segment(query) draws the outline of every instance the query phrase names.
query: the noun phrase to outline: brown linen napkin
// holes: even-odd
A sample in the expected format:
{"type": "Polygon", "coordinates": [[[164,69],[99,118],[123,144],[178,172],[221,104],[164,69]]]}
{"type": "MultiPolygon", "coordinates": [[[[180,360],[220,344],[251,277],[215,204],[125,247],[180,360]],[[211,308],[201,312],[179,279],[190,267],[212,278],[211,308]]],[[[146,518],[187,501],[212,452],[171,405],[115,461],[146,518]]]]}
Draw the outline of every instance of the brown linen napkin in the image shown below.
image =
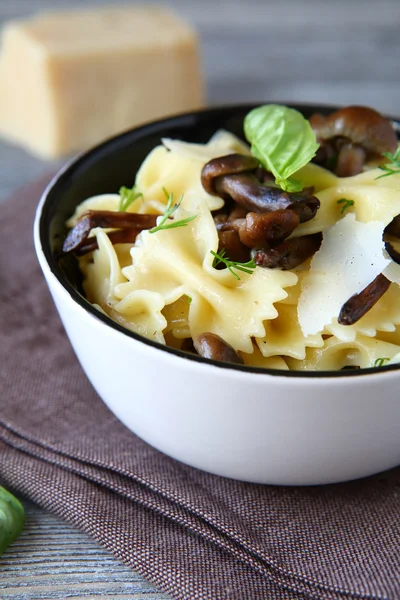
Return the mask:
{"type": "Polygon", "coordinates": [[[77,363],[53,306],[34,254],[31,231],[34,210],[44,185],[44,180],[24,190],[0,208],[0,476],[4,483],[88,532],[121,559],[177,599],[223,600],[364,598],[400,599],[399,517],[400,509],[400,468],[360,481],[341,485],[305,488],[289,488],[247,484],[206,474],[169,458],[147,445],[118,422],[96,395],[77,363]]]}

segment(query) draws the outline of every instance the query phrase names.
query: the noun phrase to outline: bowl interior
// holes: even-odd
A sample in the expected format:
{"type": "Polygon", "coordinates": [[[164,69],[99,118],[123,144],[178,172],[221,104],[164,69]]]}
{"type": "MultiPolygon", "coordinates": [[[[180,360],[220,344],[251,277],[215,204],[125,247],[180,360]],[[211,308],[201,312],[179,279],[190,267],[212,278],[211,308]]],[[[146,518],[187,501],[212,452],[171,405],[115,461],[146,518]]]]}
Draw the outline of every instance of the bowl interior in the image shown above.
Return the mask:
{"type": "MultiPolygon", "coordinates": [[[[204,362],[212,362],[219,367],[295,377],[352,377],[384,370],[392,370],[400,367],[395,365],[360,370],[333,372],[286,372],[218,363],[166,347],[128,331],[97,311],[82,297],[82,277],[75,257],[71,255],[60,258],[60,250],[67,231],[65,223],[80,202],[94,195],[108,193],[117,193],[121,186],[131,187],[141,164],[152,149],[159,144],[162,137],[168,137],[196,143],[205,143],[219,129],[223,128],[235,134],[243,139],[243,120],[247,113],[261,103],[236,105],[199,111],[162,120],[134,129],[108,140],[76,158],[57,175],[46,191],[39,223],[39,233],[41,246],[51,271],[71,295],[73,299],[83,305],[91,314],[125,334],[169,352],[204,362]]],[[[338,107],[324,106],[309,104],[286,104],[303,113],[307,118],[316,112],[327,115],[338,107]]],[[[399,131],[400,123],[393,119],[396,130],[399,131]]]]}

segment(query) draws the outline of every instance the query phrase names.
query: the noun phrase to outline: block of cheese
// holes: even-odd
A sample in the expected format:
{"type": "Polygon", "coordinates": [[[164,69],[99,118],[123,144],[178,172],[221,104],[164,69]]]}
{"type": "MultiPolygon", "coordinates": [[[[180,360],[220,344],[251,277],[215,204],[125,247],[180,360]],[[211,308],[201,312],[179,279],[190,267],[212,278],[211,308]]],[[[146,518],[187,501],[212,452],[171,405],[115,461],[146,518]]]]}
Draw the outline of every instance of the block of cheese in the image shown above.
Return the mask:
{"type": "Polygon", "coordinates": [[[160,7],[118,6],[46,14],[24,21],[10,22],[3,30],[0,58],[0,135],[25,147],[35,154],[45,158],[55,158],[87,148],[112,135],[149,120],[201,107],[203,103],[203,89],[197,36],[190,26],[169,11],[160,7]]]}

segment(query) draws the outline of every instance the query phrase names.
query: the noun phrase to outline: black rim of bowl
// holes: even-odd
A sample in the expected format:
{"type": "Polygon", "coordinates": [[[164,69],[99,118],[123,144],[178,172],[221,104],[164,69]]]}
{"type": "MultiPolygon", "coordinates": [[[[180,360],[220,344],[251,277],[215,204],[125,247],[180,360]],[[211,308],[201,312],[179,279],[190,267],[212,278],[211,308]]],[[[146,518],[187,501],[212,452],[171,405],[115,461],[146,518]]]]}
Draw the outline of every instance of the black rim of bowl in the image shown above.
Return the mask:
{"type": "MultiPolygon", "coordinates": [[[[137,138],[132,144],[150,135],[158,134],[161,139],[166,128],[181,126],[190,127],[194,118],[214,118],[221,114],[234,116],[237,111],[248,112],[253,108],[267,102],[227,105],[198,110],[146,123],[140,127],[136,127],[111,138],[75,157],[58,172],[44,191],[42,208],[39,218],[39,235],[41,247],[50,270],[74,301],[83,308],[93,317],[123,334],[153,348],[180,358],[214,366],[223,369],[255,374],[300,379],[331,379],[347,377],[357,377],[391,371],[400,370],[400,365],[396,364],[369,368],[333,371],[302,371],[271,369],[226,363],[204,358],[188,352],[172,348],[144,337],[123,327],[92,306],[68,279],[60,267],[58,258],[53,251],[50,240],[51,209],[57,201],[58,195],[61,190],[80,168],[84,163],[95,161],[98,156],[103,155],[105,150],[118,146],[131,138],[137,138]]],[[[283,104],[301,111],[309,111],[327,113],[336,110],[337,106],[308,103],[277,102],[273,104],[283,104]]],[[[390,116],[398,136],[400,131],[400,121],[390,116]]]]}

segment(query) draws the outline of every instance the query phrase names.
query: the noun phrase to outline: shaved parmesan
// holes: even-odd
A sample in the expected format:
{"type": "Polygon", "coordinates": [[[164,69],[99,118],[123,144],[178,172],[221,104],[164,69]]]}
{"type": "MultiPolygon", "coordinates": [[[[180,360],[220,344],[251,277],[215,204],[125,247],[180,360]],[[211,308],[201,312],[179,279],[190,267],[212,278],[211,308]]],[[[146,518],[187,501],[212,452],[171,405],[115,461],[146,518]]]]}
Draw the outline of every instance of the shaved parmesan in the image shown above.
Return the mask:
{"type": "Polygon", "coordinates": [[[382,238],[385,224],[379,221],[372,221],[365,223],[357,221],[353,213],[349,213],[332,227],[324,233],[323,241],[320,248],[312,259],[309,273],[304,277],[298,305],[298,317],[301,329],[305,336],[322,332],[323,328],[337,318],[344,303],[353,295],[359,293],[381,273],[391,261],[384,254],[384,244],[382,238]]]}

